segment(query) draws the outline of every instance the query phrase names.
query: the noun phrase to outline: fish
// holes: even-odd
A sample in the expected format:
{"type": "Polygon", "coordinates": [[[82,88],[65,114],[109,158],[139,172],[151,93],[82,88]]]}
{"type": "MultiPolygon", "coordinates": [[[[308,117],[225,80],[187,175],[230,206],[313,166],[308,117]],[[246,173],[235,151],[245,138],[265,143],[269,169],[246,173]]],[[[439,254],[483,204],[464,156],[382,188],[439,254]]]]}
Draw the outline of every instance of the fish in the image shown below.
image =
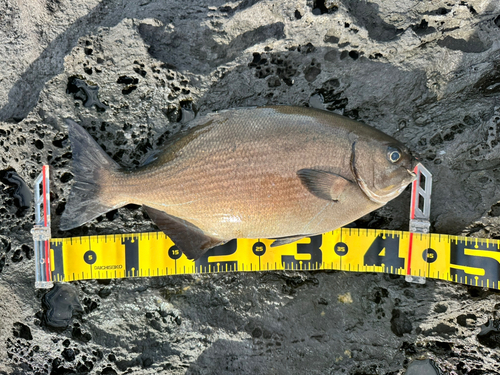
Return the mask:
{"type": "Polygon", "coordinates": [[[146,164],[134,169],[125,169],[115,162],[80,125],[68,119],[67,124],[72,151],[73,184],[60,223],[61,231],[76,228],[110,211],[129,204],[140,205],[154,222],[189,259],[199,259],[208,249],[237,238],[266,238],[275,240],[271,246],[279,246],[307,237],[335,230],[381,207],[399,195],[417,177],[413,171],[418,161],[402,143],[373,127],[327,111],[297,106],[263,106],[219,111],[195,118],[183,132],[179,133],[146,164]]]}

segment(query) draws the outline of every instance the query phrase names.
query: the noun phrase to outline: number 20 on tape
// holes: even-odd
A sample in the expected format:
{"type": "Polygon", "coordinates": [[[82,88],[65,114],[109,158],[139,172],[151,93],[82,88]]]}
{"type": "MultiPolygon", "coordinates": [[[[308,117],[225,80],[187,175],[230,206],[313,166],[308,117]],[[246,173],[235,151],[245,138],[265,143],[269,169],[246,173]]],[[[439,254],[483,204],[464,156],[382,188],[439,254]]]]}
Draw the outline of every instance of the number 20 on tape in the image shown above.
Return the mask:
{"type": "Polygon", "coordinates": [[[408,281],[424,283],[426,277],[491,288],[499,288],[500,250],[499,241],[486,239],[476,239],[428,233],[432,174],[419,164],[414,170],[418,177],[413,184],[410,223],[410,232],[347,228],[300,240],[294,243],[272,248],[270,246],[273,240],[259,239],[238,239],[210,250],[196,261],[188,260],[169,238],[161,232],[80,237],[59,239],[50,239],[50,204],[48,167],[44,166],[43,172],[35,182],[36,200],[36,224],[33,230],[36,256],[36,287],[45,288],[52,286],[53,281],[67,281],[102,278],[146,277],[198,273],[263,271],[272,270],[335,270],[365,272],[380,272],[404,275],[408,281]]]}
{"type": "Polygon", "coordinates": [[[406,275],[410,260],[412,276],[433,278],[498,289],[500,263],[499,241],[486,239],[476,239],[435,234],[413,234],[412,259],[409,259],[410,232],[344,228],[318,236],[303,239],[291,244],[270,249],[271,240],[239,239],[209,250],[203,257],[195,261],[188,260],[168,237],[161,232],[59,239],[51,239],[52,275],[54,281],[67,281],[97,278],[141,277],[196,273],[235,272],[277,270],[335,270],[365,272],[379,272],[406,275]]]}

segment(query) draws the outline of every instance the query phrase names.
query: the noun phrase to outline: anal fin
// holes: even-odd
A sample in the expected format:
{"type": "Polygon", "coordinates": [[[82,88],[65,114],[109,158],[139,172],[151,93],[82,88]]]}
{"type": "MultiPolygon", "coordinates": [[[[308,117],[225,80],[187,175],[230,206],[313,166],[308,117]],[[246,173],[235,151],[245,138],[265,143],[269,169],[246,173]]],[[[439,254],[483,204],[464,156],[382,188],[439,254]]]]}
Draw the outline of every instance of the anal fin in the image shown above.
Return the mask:
{"type": "Polygon", "coordinates": [[[143,205],[143,208],[154,223],[168,236],[172,239],[175,244],[187,257],[189,259],[195,260],[201,257],[205,252],[211,248],[224,243],[223,240],[208,236],[202,230],[186,220],[170,215],[164,212],[148,206],[143,205]]]}
{"type": "Polygon", "coordinates": [[[293,243],[301,239],[306,237],[306,235],[298,235],[296,236],[292,236],[275,239],[275,240],[271,245],[271,247],[275,247],[293,243]]]}

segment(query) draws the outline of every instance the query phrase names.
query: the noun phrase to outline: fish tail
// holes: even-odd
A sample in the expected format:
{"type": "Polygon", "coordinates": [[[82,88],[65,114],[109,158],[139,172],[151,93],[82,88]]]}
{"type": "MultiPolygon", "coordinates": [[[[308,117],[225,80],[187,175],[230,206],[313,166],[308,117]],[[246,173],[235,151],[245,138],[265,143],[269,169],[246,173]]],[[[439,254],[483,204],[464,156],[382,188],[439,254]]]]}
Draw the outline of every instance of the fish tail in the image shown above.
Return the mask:
{"type": "Polygon", "coordinates": [[[71,143],[73,164],[72,170],[74,177],[74,181],[66,205],[65,210],[61,217],[60,226],[60,230],[68,230],[79,226],[107,212],[120,207],[129,202],[117,202],[111,198],[109,192],[106,192],[106,183],[110,178],[112,173],[120,170],[119,165],[109,157],[90,135],[86,130],[72,120],[67,119],[66,123],[68,127],[69,137],[71,143]]]}

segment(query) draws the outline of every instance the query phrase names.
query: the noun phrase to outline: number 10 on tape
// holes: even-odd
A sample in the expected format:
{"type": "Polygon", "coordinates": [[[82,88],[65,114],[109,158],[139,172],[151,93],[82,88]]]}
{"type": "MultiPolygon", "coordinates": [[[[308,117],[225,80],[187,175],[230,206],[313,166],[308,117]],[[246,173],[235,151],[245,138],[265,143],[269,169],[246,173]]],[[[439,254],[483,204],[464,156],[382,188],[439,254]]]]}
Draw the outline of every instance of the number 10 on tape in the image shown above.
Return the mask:
{"type": "Polygon", "coordinates": [[[188,260],[168,237],[161,232],[58,239],[51,239],[52,275],[54,281],[69,281],[86,279],[163,276],[196,273],[239,272],[277,270],[335,270],[365,272],[382,272],[406,276],[408,271],[410,239],[412,235],[411,276],[416,277],[427,277],[492,288],[498,288],[500,256],[498,240],[476,239],[435,234],[422,234],[406,232],[350,228],[344,228],[271,249],[272,240],[258,239],[239,239],[210,250],[201,258],[195,261],[188,260]]]}
{"type": "Polygon", "coordinates": [[[427,277],[498,289],[500,256],[498,240],[476,239],[435,234],[429,234],[429,218],[432,175],[422,166],[418,165],[415,171],[417,178],[412,187],[412,201],[410,221],[410,232],[347,228],[300,240],[294,243],[271,248],[272,239],[239,239],[209,250],[204,256],[195,261],[188,260],[169,238],[161,232],[78,237],[59,239],[50,239],[50,214],[48,206],[48,169],[44,169],[36,188],[44,187],[45,192],[34,195],[38,198],[37,211],[37,226],[34,232],[37,264],[36,269],[36,287],[51,287],[52,281],[68,281],[90,279],[161,276],[194,273],[237,272],[276,270],[336,270],[366,272],[381,272],[404,275],[408,281],[422,283],[427,277]]]}

